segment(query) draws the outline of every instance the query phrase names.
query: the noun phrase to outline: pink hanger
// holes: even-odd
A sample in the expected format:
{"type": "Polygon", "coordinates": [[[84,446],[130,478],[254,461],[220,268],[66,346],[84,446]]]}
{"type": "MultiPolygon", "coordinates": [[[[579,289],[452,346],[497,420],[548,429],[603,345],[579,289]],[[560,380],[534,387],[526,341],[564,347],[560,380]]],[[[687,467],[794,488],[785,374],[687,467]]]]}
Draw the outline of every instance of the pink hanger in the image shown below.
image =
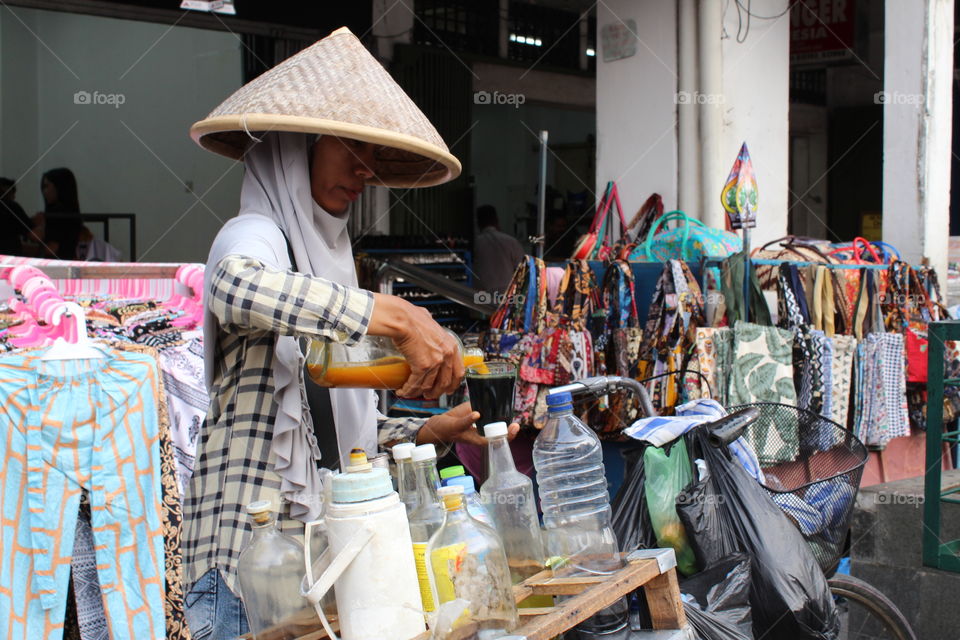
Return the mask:
{"type": "Polygon", "coordinates": [[[20,289],[28,279],[38,276],[46,278],[47,276],[40,270],[28,265],[19,265],[11,269],[8,280],[16,289],[20,289]]]}

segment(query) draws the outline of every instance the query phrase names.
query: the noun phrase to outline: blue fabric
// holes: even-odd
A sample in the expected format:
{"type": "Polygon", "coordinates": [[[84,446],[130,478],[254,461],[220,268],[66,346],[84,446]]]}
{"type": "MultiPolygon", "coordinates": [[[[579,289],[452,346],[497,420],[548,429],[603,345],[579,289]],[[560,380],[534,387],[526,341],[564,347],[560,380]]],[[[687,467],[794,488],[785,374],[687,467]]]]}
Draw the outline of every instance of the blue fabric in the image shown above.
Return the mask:
{"type": "MultiPolygon", "coordinates": [[[[697,399],[678,406],[676,410],[676,416],[657,416],[638,420],[622,433],[633,439],[646,442],[658,447],[675,440],[697,426],[706,423],[715,421],[727,415],[726,410],[714,399],[697,399]]],[[[738,460],[750,476],[763,484],[764,476],[754,449],[744,438],[740,437],[728,446],[729,450],[738,460]]]]}
{"type": "Polygon", "coordinates": [[[185,618],[194,640],[233,640],[247,633],[249,629],[241,600],[230,591],[217,569],[210,569],[193,586],[186,598],[185,618]]]}
{"type": "Polygon", "coordinates": [[[0,592],[0,629],[9,630],[11,638],[61,639],[82,488],[89,494],[98,579],[103,596],[104,607],[115,640],[136,640],[166,637],[163,603],[164,573],[164,543],[160,512],[161,488],[158,411],[159,372],[154,356],[111,351],[105,359],[42,361],[43,350],[4,356],[0,361],[0,396],[5,399],[0,415],[0,458],[5,464],[0,502],[3,518],[0,551],[0,584],[7,585],[10,591],[0,592]]]}

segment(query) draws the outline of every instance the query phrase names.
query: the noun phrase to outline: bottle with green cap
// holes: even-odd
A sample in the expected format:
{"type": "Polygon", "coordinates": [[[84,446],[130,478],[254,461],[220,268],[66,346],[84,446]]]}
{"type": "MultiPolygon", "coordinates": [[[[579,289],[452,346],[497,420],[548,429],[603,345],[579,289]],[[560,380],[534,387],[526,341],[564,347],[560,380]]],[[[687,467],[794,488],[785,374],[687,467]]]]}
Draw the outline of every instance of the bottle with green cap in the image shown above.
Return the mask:
{"type": "Polygon", "coordinates": [[[430,538],[427,555],[439,605],[459,599],[468,603],[465,609],[454,621],[451,629],[440,629],[440,634],[469,626],[477,638],[495,638],[506,634],[517,626],[519,619],[511,582],[509,566],[501,543],[495,531],[468,515],[461,486],[454,485],[440,488],[439,492],[446,512],[443,526],[430,538]]]}
{"type": "Polygon", "coordinates": [[[457,477],[465,476],[466,474],[465,468],[461,465],[454,465],[441,469],[439,473],[442,486],[448,486],[446,481],[452,478],[457,477]]]}
{"type": "Polygon", "coordinates": [[[417,505],[409,514],[409,526],[424,612],[431,613],[435,608],[435,600],[426,563],[426,549],[431,536],[441,527],[444,519],[444,511],[437,493],[439,482],[436,464],[436,451],[433,443],[418,446],[412,450],[411,457],[414,467],[417,491],[417,505]]]}
{"type": "Polygon", "coordinates": [[[488,477],[481,488],[481,501],[491,515],[497,531],[503,541],[514,585],[542,570],[545,558],[542,547],[541,534],[531,479],[516,469],[507,437],[508,428],[505,422],[486,424],[485,435],[488,440],[488,477]]]}
{"type": "Polygon", "coordinates": [[[240,553],[237,569],[240,593],[246,614],[248,625],[255,639],[270,637],[284,640],[297,638],[320,626],[319,618],[310,604],[299,592],[304,572],[304,548],[298,541],[280,532],[269,501],[259,501],[247,504],[246,511],[253,521],[253,537],[240,553]]]}
{"type": "Polygon", "coordinates": [[[411,456],[413,450],[417,445],[408,442],[395,445],[391,450],[396,464],[397,474],[397,487],[400,498],[405,505],[408,518],[418,502],[414,465],[411,456]]]}

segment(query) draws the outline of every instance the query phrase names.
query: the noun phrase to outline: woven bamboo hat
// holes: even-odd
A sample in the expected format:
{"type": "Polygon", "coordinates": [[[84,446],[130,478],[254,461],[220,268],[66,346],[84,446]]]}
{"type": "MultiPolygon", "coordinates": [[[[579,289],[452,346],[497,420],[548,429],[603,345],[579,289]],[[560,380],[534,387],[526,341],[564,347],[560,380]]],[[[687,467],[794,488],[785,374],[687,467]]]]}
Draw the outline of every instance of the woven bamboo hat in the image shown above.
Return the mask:
{"type": "Polygon", "coordinates": [[[455,179],[461,172],[460,162],[452,155],[434,127],[411,99],[347,28],[343,27],[271,69],[242,87],[190,129],[190,135],[202,148],[239,160],[261,132],[286,131],[333,135],[381,145],[377,153],[376,176],[371,182],[393,187],[422,187],[436,185],[455,179]]]}

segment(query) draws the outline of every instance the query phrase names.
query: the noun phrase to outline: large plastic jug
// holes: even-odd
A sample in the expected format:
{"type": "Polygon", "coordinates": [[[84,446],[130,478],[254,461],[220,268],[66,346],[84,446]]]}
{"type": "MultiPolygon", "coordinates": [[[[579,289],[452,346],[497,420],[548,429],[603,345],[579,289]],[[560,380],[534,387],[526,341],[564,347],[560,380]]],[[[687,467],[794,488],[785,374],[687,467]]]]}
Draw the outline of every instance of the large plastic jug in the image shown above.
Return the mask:
{"type": "MultiPolygon", "coordinates": [[[[326,508],[325,519],[329,541],[330,564],[305,595],[317,609],[323,595],[334,582],[341,635],[344,640],[380,640],[387,638],[406,640],[426,631],[405,507],[393,489],[387,469],[371,467],[362,451],[351,453],[351,463],[342,474],[332,477],[332,500],[326,508]]],[[[309,523],[305,540],[310,541],[312,529],[318,523],[309,523]]],[[[328,636],[336,638],[327,627],[328,636]]],[[[310,581],[317,577],[307,574],[310,581]]]]}
{"type": "MultiPolygon", "coordinates": [[[[569,576],[609,575],[622,567],[617,541],[611,525],[611,514],[601,445],[596,433],[573,414],[571,393],[560,392],[547,395],[548,420],[534,443],[533,453],[544,521],[546,553],[560,566],[554,572],[569,576]]],[[[581,625],[580,629],[602,634],[624,628],[627,621],[626,602],[621,600],[581,625]]]]}

